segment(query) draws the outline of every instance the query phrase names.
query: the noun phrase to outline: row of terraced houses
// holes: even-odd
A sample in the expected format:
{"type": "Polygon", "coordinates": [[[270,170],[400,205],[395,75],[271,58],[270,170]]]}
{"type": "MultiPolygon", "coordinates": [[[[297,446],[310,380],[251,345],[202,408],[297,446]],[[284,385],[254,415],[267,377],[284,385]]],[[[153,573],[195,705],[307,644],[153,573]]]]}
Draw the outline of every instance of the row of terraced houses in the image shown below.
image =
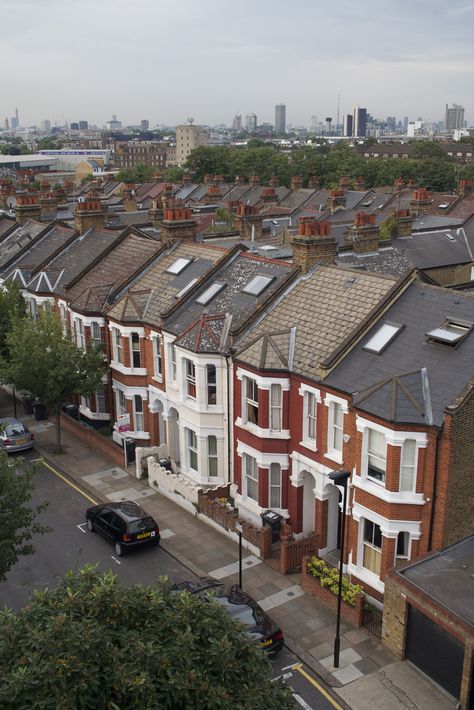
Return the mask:
{"type": "MultiPolygon", "coordinates": [[[[341,490],[327,475],[340,468],[350,471],[346,571],[375,598],[383,599],[385,575],[396,565],[459,540],[471,533],[474,402],[474,293],[426,284],[415,269],[407,270],[400,278],[335,265],[329,232],[324,225],[309,229],[305,220],[292,240],[293,263],[259,256],[240,244],[230,249],[196,242],[196,225],[189,208],[174,204],[164,211],[159,239],[134,227],[115,232],[89,223],[83,231],[57,221],[38,229],[29,242],[3,249],[0,266],[3,278],[17,281],[34,314],[44,307],[55,310],[80,347],[102,347],[106,364],[102,389],[79,403],[82,419],[96,426],[110,421],[118,456],[124,439],[119,423],[127,419],[135,445],[165,452],[174,471],[194,489],[227,488],[240,517],[259,527],[266,509],[280,514],[297,540],[317,534],[319,555],[330,555],[340,549],[341,490]]],[[[96,207],[93,197],[76,205],[82,216],[93,215],[96,207]]]]}

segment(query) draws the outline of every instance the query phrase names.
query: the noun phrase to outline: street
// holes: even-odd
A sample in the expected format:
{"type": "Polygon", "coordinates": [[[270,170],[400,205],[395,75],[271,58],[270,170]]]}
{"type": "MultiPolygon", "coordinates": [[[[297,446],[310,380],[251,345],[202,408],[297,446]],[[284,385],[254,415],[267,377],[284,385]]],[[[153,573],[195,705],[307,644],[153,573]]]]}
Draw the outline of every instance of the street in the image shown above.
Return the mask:
{"type": "MultiPolygon", "coordinates": [[[[33,590],[54,586],[59,578],[69,570],[82,566],[87,563],[97,564],[100,571],[112,570],[124,585],[141,584],[151,584],[160,576],[166,575],[174,582],[179,582],[194,575],[162,547],[136,551],[120,559],[115,555],[113,546],[99,535],[88,531],[85,522],[85,512],[88,507],[100,501],[81,488],[58,469],[39,459],[36,451],[32,450],[23,455],[25,466],[36,463],[35,488],[32,504],[38,504],[48,500],[49,504],[40,517],[41,524],[53,527],[53,532],[35,536],[33,540],[35,551],[33,555],[22,557],[7,575],[7,581],[0,585],[0,605],[6,605],[16,611],[25,606],[33,590]]],[[[286,645],[276,658],[271,660],[273,678],[280,678],[292,687],[296,703],[306,710],[342,710],[342,706],[331,697],[321,682],[286,645]]]]}

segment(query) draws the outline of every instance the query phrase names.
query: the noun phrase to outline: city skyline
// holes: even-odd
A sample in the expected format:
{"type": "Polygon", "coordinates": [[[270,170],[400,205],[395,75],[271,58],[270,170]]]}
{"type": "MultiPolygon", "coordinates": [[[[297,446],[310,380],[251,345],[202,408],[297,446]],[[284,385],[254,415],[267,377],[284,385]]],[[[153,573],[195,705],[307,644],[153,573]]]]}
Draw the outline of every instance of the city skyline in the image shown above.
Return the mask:
{"type": "Polygon", "coordinates": [[[240,2],[238,14],[230,4],[220,5],[218,14],[209,0],[197,4],[184,0],[179,7],[139,0],[132,7],[123,0],[101,2],[45,0],[39,5],[31,0],[4,0],[3,4],[10,21],[0,27],[3,52],[9,59],[2,76],[4,117],[11,117],[18,106],[22,125],[27,126],[50,120],[59,124],[84,118],[101,127],[115,113],[124,125],[136,124],[146,116],[152,127],[158,124],[173,125],[185,122],[189,115],[200,125],[230,124],[234,114],[256,113],[259,123],[273,123],[275,105],[280,101],[286,105],[288,125],[308,125],[314,113],[321,120],[330,115],[335,123],[340,94],[340,119],[358,103],[379,119],[391,115],[413,119],[421,115],[426,122],[443,120],[445,103],[465,105],[468,126],[474,121],[470,101],[474,54],[470,35],[474,19],[474,3],[455,1],[448,6],[440,0],[393,4],[366,0],[363,14],[346,0],[329,10],[304,0],[290,7],[280,0],[252,5],[249,0],[240,2]]]}

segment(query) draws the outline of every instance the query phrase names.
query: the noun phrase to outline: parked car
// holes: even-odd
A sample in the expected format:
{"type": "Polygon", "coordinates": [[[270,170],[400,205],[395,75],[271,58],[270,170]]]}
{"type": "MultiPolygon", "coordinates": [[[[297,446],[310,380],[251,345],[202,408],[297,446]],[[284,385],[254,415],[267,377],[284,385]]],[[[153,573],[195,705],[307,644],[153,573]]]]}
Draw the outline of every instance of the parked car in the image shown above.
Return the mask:
{"type": "Polygon", "coordinates": [[[15,418],[4,418],[0,420],[0,448],[8,453],[30,449],[34,446],[34,435],[21,421],[15,418]]]}
{"type": "Polygon", "coordinates": [[[89,531],[99,533],[114,544],[115,552],[119,557],[134,549],[149,546],[158,546],[160,542],[160,532],[159,527],[155,520],[136,503],[132,501],[124,501],[115,503],[100,504],[89,508],[86,512],[86,522],[89,531]]]}
{"type": "Polygon", "coordinates": [[[222,605],[231,616],[245,625],[249,636],[259,641],[262,649],[269,655],[274,655],[280,651],[284,644],[284,639],[282,631],[272,619],[266,614],[252,597],[240,589],[238,585],[226,585],[212,578],[203,577],[189,580],[173,585],[171,589],[177,592],[186,592],[197,595],[208,600],[214,600],[222,605]]]}

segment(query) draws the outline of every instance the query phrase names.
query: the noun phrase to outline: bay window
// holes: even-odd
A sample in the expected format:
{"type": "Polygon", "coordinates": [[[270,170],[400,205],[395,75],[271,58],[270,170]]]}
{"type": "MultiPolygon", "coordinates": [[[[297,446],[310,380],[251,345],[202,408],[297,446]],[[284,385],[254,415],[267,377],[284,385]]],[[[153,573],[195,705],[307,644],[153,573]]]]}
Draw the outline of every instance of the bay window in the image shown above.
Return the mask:
{"type": "Polygon", "coordinates": [[[274,463],[272,463],[269,468],[269,508],[281,508],[281,465],[274,463]]]}
{"type": "Polygon", "coordinates": [[[409,559],[409,550],[410,536],[409,532],[404,531],[400,531],[397,536],[396,555],[396,559],[409,559]]]}
{"type": "Polygon", "coordinates": [[[121,334],[118,328],[112,328],[112,334],[113,354],[114,360],[118,363],[123,364],[123,348],[122,343],[121,334]]]}
{"type": "Polygon", "coordinates": [[[258,468],[256,459],[247,454],[243,454],[242,462],[243,468],[243,474],[245,487],[246,497],[258,503],[258,489],[259,479],[258,468]]]}
{"type": "Polygon", "coordinates": [[[86,345],[83,321],[80,318],[75,319],[76,337],[76,343],[78,347],[84,350],[86,345]]]}
{"type": "Polygon", "coordinates": [[[101,337],[100,326],[98,322],[92,321],[90,327],[90,331],[91,343],[94,348],[98,350],[102,349],[102,342],[101,337]]]}
{"type": "Polygon", "coordinates": [[[206,376],[207,398],[207,405],[215,405],[217,402],[217,393],[216,370],[216,365],[206,365],[206,376]]]}
{"type": "Polygon", "coordinates": [[[217,443],[217,437],[213,435],[209,435],[207,440],[208,442],[208,473],[209,477],[214,477],[218,476],[218,466],[217,443]]]}
{"type": "Polygon", "coordinates": [[[380,576],[382,539],[381,530],[379,525],[369,520],[363,520],[363,566],[378,576],[380,576]]]}
{"type": "Polygon", "coordinates": [[[186,429],[186,433],[188,453],[188,467],[196,471],[198,470],[198,446],[196,433],[190,429],[186,429]]]}
{"type": "Polygon", "coordinates": [[[144,422],[143,401],[141,396],[135,395],[133,399],[134,431],[144,431],[144,422]]]}
{"type": "Polygon", "coordinates": [[[281,431],[282,427],[282,388],[280,384],[271,384],[270,391],[270,429],[273,431],[281,431]]]}
{"type": "Polygon", "coordinates": [[[385,435],[382,433],[373,429],[368,429],[367,448],[367,476],[372,479],[381,483],[385,483],[386,471],[386,442],[385,435]]]}
{"type": "Polygon", "coordinates": [[[153,351],[154,376],[160,379],[162,378],[162,359],[161,344],[161,340],[160,336],[156,335],[152,337],[153,351]]]}
{"type": "Polygon", "coordinates": [[[173,344],[169,344],[168,348],[169,364],[170,374],[170,378],[173,382],[177,382],[177,357],[176,348],[173,344]]]}
{"type": "Polygon", "coordinates": [[[406,439],[403,444],[401,452],[400,473],[400,477],[399,490],[410,492],[414,490],[416,477],[416,441],[413,439],[406,439]]]}
{"type": "Polygon", "coordinates": [[[256,381],[245,376],[242,380],[244,397],[242,417],[244,423],[258,424],[258,386],[256,381]]]}
{"type": "Polygon", "coordinates": [[[186,358],[185,363],[186,392],[188,397],[196,399],[196,376],[195,367],[194,363],[190,360],[186,358]]]}
{"type": "Polygon", "coordinates": [[[125,395],[123,391],[117,388],[116,393],[116,400],[117,416],[123,415],[127,414],[126,400],[125,395]]]}
{"type": "Polygon", "coordinates": [[[131,366],[134,368],[141,368],[141,361],[140,340],[139,333],[133,332],[130,339],[131,345],[131,366]]]}

